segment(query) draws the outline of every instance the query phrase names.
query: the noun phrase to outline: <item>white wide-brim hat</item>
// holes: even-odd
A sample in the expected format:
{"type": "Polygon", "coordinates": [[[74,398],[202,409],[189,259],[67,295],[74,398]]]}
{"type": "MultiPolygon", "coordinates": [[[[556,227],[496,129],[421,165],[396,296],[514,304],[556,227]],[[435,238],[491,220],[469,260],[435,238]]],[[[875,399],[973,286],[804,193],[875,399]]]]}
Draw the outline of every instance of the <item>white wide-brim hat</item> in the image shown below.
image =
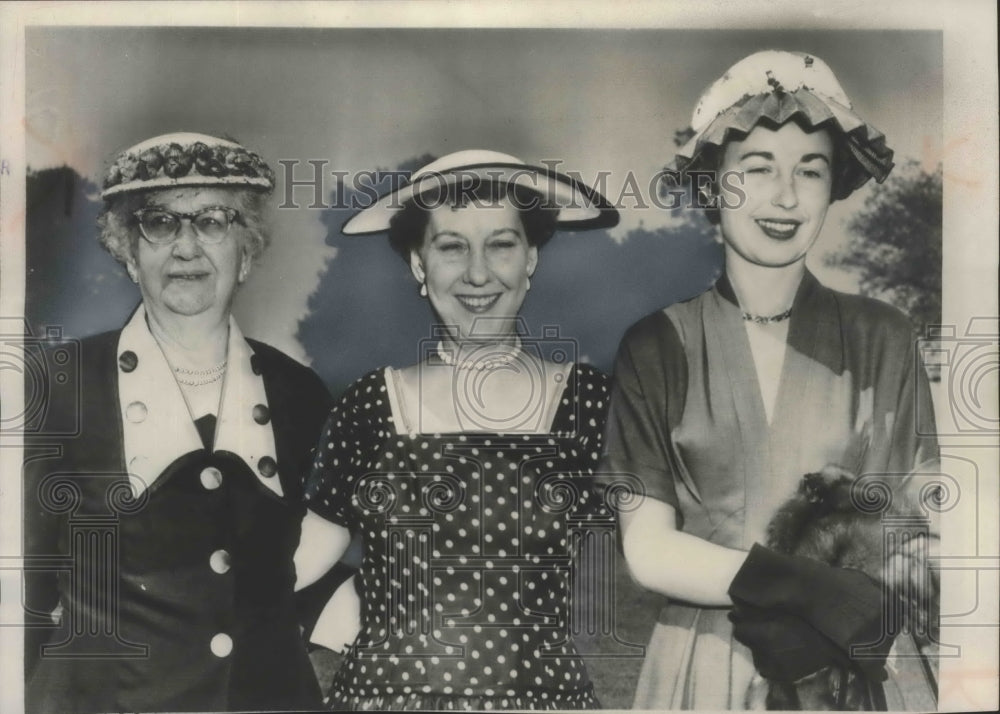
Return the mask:
{"type": "Polygon", "coordinates": [[[886,146],[884,135],[858,115],[837,79],[827,64],[813,55],[797,52],[769,50],[756,53],[740,60],[702,94],[693,113],[690,128],[694,135],[676,153],[673,168],[681,172],[712,170],[718,167],[706,165],[705,156],[707,147],[723,147],[727,141],[744,137],[761,122],[779,127],[795,117],[811,128],[826,124],[842,132],[849,153],[848,165],[839,168],[842,180],[837,183],[835,199],[844,198],[871,178],[882,183],[893,168],[893,151],[886,146]]]}
{"type": "Polygon", "coordinates": [[[202,186],[240,187],[269,192],[275,187],[274,172],[259,155],[236,142],[201,133],[179,132],[152,137],[118,153],[105,173],[101,197],[106,199],[125,193],[175,187],[202,186]]]}
{"type": "Polygon", "coordinates": [[[489,150],[464,150],[449,154],[436,160],[413,173],[408,183],[379,197],[372,205],[365,207],[345,222],[341,231],[347,235],[369,235],[388,231],[393,217],[412,199],[428,195],[441,196],[449,186],[472,187],[486,183],[519,187],[533,192],[539,196],[541,205],[558,210],[556,228],[562,230],[581,230],[614,227],[618,223],[619,213],[603,195],[571,177],[548,168],[530,165],[515,156],[489,150]]]}

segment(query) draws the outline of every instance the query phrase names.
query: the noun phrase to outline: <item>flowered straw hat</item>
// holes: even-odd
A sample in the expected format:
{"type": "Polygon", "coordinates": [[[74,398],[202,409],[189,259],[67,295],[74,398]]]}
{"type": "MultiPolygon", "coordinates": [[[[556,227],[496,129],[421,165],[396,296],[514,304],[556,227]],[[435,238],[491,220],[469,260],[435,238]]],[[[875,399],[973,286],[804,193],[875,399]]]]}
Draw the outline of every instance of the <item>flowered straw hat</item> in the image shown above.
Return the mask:
{"type": "Polygon", "coordinates": [[[515,156],[488,150],[464,150],[449,154],[426,165],[412,174],[408,183],[379,197],[374,203],[358,212],[343,225],[342,232],[347,235],[365,235],[388,231],[392,217],[412,198],[430,195],[440,195],[445,187],[456,184],[464,188],[470,188],[481,183],[504,184],[535,192],[541,199],[541,204],[558,210],[556,227],[562,230],[576,230],[612,227],[618,223],[619,213],[603,195],[571,177],[548,168],[530,165],[515,156]]]}
{"type": "Polygon", "coordinates": [[[694,135],[676,154],[673,168],[679,171],[714,170],[716,166],[707,164],[706,147],[722,147],[727,140],[742,138],[763,120],[779,127],[794,117],[812,128],[829,121],[843,133],[849,155],[848,165],[839,169],[842,173],[834,188],[834,199],[845,198],[871,178],[882,183],[893,168],[893,151],[886,146],[884,135],[855,113],[850,101],[830,68],[821,59],[805,53],[782,51],[762,51],[746,57],[734,65],[702,94],[692,116],[691,125],[694,135]]]}
{"type": "Polygon", "coordinates": [[[221,186],[244,187],[270,192],[275,184],[273,171],[258,154],[235,142],[204,134],[194,133],[171,133],[148,139],[119,153],[105,173],[102,195],[104,199],[130,192],[179,186],[221,186]]]}

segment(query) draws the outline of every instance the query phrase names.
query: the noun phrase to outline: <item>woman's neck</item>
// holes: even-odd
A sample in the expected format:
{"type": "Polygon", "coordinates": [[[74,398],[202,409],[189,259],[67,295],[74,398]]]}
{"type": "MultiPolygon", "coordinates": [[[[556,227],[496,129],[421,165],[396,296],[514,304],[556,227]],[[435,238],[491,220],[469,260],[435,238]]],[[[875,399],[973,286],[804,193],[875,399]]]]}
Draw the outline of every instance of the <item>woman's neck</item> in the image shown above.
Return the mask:
{"type": "Polygon", "coordinates": [[[506,349],[513,350],[519,347],[520,342],[516,333],[505,336],[497,335],[488,339],[456,339],[451,336],[444,337],[439,344],[441,350],[454,356],[456,361],[461,361],[474,357],[484,358],[496,348],[498,352],[506,349]]]}
{"type": "Polygon", "coordinates": [[[780,314],[790,308],[805,272],[804,260],[783,267],[771,267],[756,265],[738,257],[731,260],[727,249],[726,272],[735,294],[743,311],[753,315],[766,316],[780,314]]]}
{"type": "Polygon", "coordinates": [[[147,309],[147,321],[151,332],[172,366],[191,369],[203,369],[217,365],[226,360],[228,348],[229,328],[228,316],[220,318],[205,316],[188,316],[166,319],[147,309]]]}

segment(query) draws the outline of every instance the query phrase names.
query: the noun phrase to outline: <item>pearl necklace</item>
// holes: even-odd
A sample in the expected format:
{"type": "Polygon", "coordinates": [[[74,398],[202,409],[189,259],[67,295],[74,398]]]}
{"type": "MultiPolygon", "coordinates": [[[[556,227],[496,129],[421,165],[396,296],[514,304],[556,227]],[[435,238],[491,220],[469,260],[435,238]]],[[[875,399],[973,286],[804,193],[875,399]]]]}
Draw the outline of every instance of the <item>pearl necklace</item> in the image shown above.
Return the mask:
{"type": "Polygon", "coordinates": [[[768,316],[763,316],[753,315],[747,312],[742,312],[742,320],[762,325],[781,322],[789,318],[793,309],[790,308],[776,315],[768,316]]]}
{"type": "Polygon", "coordinates": [[[476,359],[468,359],[460,362],[456,361],[454,352],[444,347],[443,342],[438,342],[436,348],[437,357],[445,364],[460,369],[465,369],[481,371],[488,370],[511,364],[519,355],[521,351],[519,339],[510,351],[492,356],[476,359]]]}
{"type": "Polygon", "coordinates": [[[227,364],[227,360],[223,360],[222,362],[212,367],[206,369],[196,370],[180,367],[172,367],[177,382],[182,385],[195,387],[211,384],[220,380],[224,376],[227,364]]]}

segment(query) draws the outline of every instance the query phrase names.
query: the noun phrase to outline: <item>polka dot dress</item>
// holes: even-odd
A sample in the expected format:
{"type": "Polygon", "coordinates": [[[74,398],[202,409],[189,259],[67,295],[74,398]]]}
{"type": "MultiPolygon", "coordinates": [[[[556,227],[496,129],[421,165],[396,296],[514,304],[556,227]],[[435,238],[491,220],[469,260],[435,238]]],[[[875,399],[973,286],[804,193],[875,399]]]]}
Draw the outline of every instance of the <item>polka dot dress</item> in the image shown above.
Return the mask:
{"type": "Polygon", "coordinates": [[[497,434],[397,435],[383,370],[373,371],[350,388],[330,415],[305,496],[311,511],[363,535],[364,557],[359,576],[362,595],[362,630],[332,685],[329,705],[346,709],[564,709],[599,708],[584,666],[570,638],[570,579],[573,549],[591,522],[610,518],[590,480],[601,454],[601,438],[608,400],[609,378],[587,365],[573,366],[549,434],[497,434]]]}

